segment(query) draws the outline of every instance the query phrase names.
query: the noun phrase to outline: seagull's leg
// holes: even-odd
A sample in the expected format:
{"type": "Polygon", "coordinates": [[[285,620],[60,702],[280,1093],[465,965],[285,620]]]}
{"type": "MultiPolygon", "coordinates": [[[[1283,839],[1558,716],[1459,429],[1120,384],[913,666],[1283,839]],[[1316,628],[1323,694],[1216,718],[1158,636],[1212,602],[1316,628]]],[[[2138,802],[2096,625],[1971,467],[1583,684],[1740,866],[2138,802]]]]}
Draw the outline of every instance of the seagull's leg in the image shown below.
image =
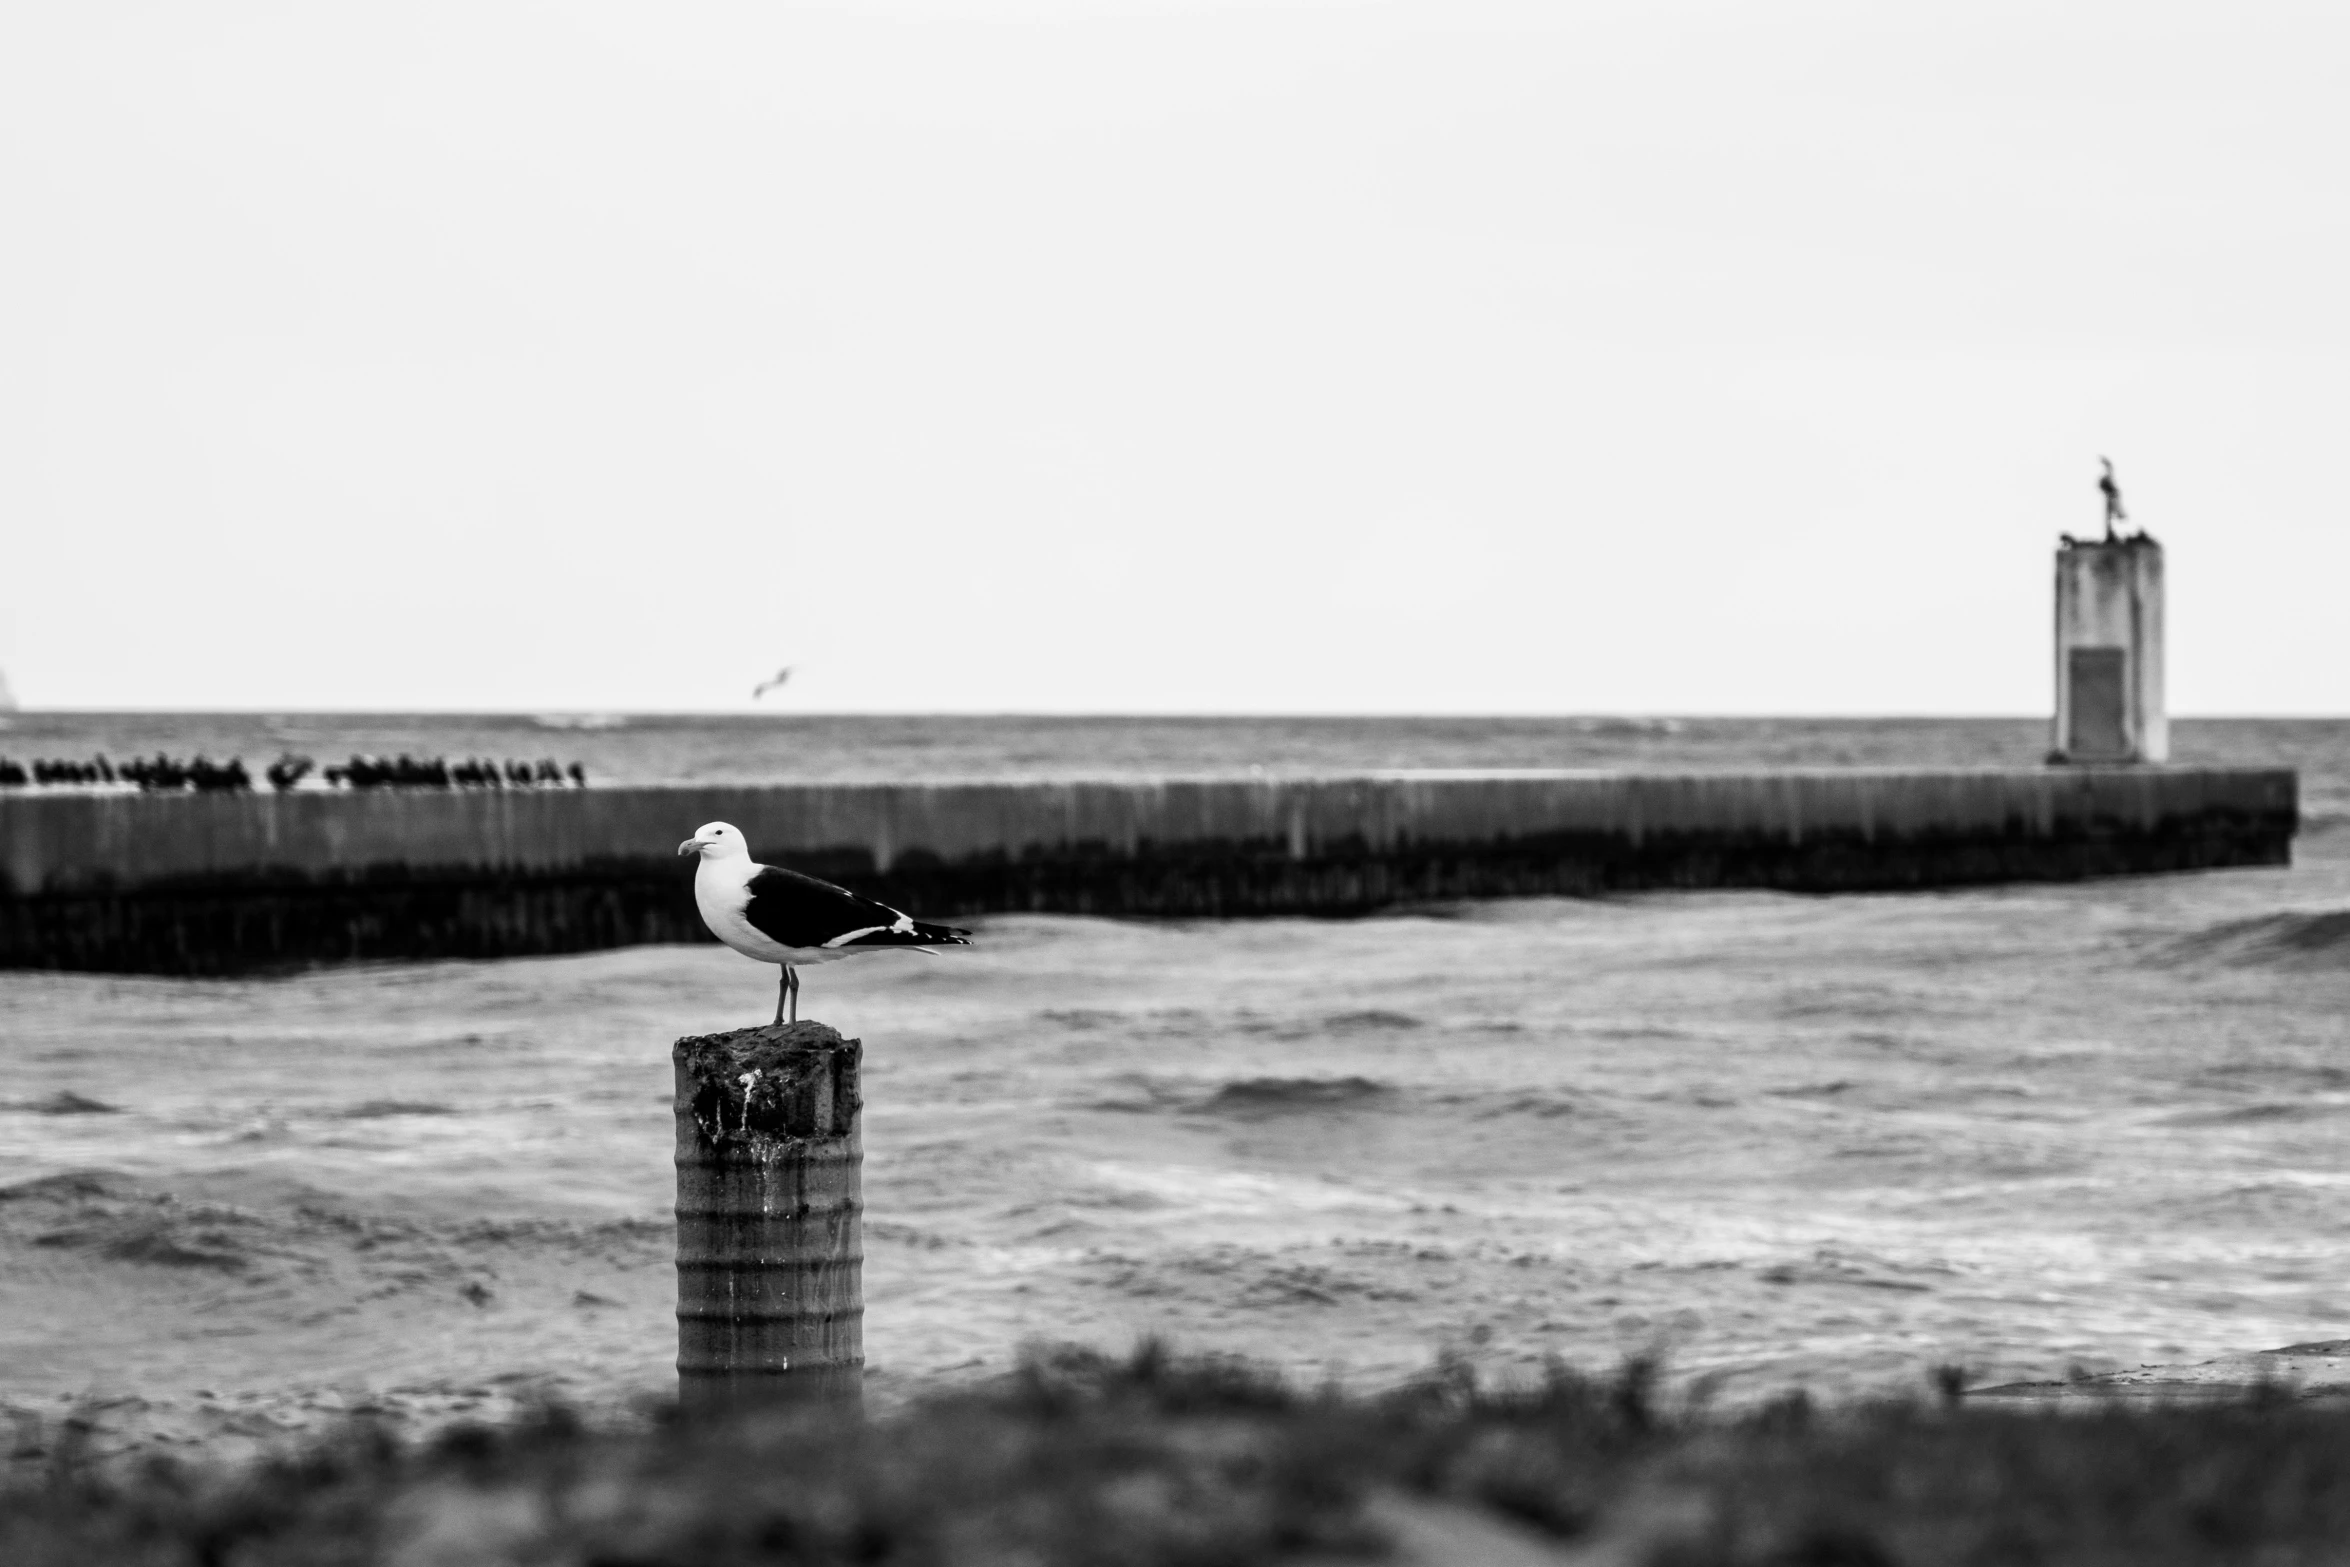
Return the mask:
{"type": "Polygon", "coordinates": [[[786,964],[785,973],[789,989],[791,1021],[796,1023],[796,1008],[797,994],[800,987],[799,979],[796,973],[790,966],[786,964]]]}
{"type": "Polygon", "coordinates": [[[779,988],[777,1009],[774,1021],[779,1024],[785,1021],[786,1003],[790,993],[791,970],[789,965],[779,965],[779,988]]]}

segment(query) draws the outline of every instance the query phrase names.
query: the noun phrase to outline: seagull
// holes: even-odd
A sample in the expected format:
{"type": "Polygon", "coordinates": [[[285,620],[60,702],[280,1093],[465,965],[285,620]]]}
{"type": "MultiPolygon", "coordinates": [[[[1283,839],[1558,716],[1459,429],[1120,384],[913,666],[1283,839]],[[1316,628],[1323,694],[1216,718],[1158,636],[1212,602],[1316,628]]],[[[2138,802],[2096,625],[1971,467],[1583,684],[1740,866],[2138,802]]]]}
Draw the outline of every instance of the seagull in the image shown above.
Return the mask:
{"type": "Polygon", "coordinates": [[[916,921],[899,910],[806,875],[754,862],[741,831],[728,823],[712,821],[679,845],[678,853],[699,855],[694,884],[696,904],[707,927],[725,944],[753,960],[781,965],[781,980],[775,1022],[795,1021],[799,981],[793,965],[823,963],[887,948],[924,948],[970,944],[969,931],[916,921]]]}
{"type": "Polygon", "coordinates": [[[2110,459],[2100,456],[2104,471],[2098,483],[2104,498],[2106,533],[2109,540],[2113,537],[2115,522],[2127,522],[2127,514],[2123,508],[2120,489],[2110,459]]]}
{"type": "Polygon", "coordinates": [[[751,696],[754,701],[760,699],[770,690],[782,687],[788,680],[792,672],[792,666],[784,666],[772,678],[762,681],[755,686],[751,696]]]}

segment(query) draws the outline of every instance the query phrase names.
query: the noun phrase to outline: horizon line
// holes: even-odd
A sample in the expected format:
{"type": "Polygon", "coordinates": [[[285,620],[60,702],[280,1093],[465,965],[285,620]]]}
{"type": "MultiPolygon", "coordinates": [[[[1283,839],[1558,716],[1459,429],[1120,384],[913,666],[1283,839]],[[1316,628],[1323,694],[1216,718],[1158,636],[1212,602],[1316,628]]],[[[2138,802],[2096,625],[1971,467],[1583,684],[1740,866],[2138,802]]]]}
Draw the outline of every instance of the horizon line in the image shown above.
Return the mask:
{"type": "MultiPolygon", "coordinates": [[[[1874,722],[2049,722],[2049,712],[1923,711],[1827,711],[1817,710],[1723,711],[1646,709],[1529,710],[1296,709],[1286,710],[1144,709],[911,709],[865,708],[774,710],[739,707],[577,707],[553,705],[516,707],[308,707],[289,705],[194,707],[105,706],[0,708],[0,724],[17,717],[268,717],[629,718],[744,719],[863,718],[1135,720],[1566,720],[1710,722],[1823,721],[1874,722]]],[[[2350,711],[2273,711],[2175,712],[2167,715],[2171,722],[2242,721],[2350,721],[2350,711]]]]}

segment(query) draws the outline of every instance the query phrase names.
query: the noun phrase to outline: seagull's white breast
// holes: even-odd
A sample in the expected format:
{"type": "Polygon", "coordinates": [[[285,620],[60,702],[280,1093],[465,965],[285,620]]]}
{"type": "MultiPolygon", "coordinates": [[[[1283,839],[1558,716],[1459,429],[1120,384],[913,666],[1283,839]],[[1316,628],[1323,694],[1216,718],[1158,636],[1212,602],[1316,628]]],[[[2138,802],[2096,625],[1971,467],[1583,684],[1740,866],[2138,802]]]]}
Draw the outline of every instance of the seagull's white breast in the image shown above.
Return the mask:
{"type": "Polygon", "coordinates": [[[743,915],[749,901],[748,883],[759,867],[747,856],[732,856],[724,858],[704,857],[696,868],[694,887],[696,905],[707,927],[725,944],[744,955],[763,962],[786,963],[793,960],[789,951],[752,926],[743,915]]]}
{"type": "Polygon", "coordinates": [[[707,927],[728,947],[760,962],[797,965],[828,962],[852,955],[849,950],[826,948],[796,948],[783,946],[751,924],[744,914],[750,899],[749,882],[764,868],[744,854],[721,858],[703,857],[695,871],[694,890],[697,907],[707,927]]]}

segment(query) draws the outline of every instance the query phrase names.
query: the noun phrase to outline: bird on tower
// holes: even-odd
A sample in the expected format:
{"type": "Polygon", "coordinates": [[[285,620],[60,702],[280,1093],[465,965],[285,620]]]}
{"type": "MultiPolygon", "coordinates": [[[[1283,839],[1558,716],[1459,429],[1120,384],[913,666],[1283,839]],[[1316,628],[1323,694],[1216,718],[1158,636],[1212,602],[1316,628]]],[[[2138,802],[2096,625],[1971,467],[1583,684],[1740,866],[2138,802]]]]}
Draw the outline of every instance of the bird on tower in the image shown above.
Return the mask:
{"type": "Polygon", "coordinates": [[[902,911],[807,875],[754,862],[741,831],[725,822],[711,822],[679,845],[678,855],[698,854],[694,886],[696,905],[707,927],[723,944],[752,959],[781,966],[776,1023],[796,1021],[797,965],[823,963],[881,950],[970,945],[968,930],[916,921],[902,911]]]}

